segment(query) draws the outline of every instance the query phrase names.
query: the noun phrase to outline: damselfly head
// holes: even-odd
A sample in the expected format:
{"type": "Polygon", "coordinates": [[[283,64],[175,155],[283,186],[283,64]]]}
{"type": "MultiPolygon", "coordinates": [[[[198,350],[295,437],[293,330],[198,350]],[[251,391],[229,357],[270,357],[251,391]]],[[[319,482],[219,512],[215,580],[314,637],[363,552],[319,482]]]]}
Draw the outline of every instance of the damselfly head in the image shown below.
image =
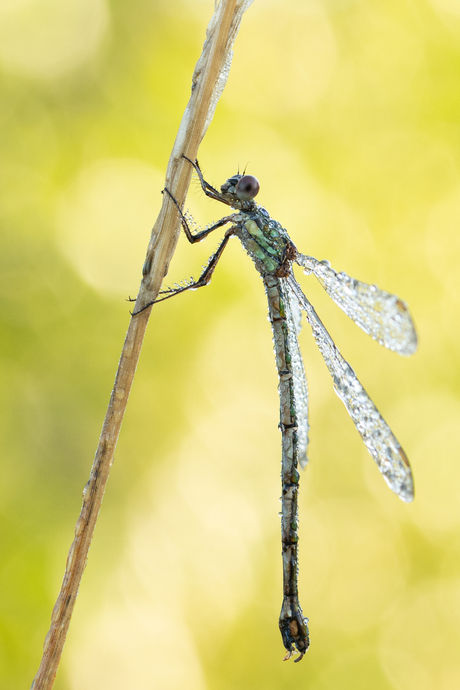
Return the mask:
{"type": "Polygon", "coordinates": [[[235,189],[236,196],[242,201],[246,201],[251,200],[257,195],[260,189],[260,185],[258,181],[254,176],[250,175],[244,175],[238,182],[235,189]]]}
{"type": "Polygon", "coordinates": [[[260,187],[258,180],[254,176],[237,174],[227,180],[221,187],[222,194],[226,196],[230,195],[240,202],[245,202],[252,201],[259,191],[260,187]]]}

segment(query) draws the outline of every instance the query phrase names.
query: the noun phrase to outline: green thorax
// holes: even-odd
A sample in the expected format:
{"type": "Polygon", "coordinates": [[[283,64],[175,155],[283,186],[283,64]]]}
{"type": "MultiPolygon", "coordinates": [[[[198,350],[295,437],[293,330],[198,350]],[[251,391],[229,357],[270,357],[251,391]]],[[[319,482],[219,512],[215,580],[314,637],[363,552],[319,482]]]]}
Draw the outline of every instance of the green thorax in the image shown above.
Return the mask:
{"type": "Polygon", "coordinates": [[[252,212],[240,213],[236,224],[238,229],[236,233],[261,274],[274,274],[278,272],[282,265],[286,263],[288,246],[293,246],[286,230],[276,221],[270,218],[269,213],[262,207],[258,206],[252,212]]]}

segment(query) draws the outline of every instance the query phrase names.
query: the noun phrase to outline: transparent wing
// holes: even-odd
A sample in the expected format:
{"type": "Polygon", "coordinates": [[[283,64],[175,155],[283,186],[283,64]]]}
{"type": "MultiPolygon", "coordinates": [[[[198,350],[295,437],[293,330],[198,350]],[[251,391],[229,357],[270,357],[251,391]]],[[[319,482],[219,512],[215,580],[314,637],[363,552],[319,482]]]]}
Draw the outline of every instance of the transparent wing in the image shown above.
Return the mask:
{"type": "Polygon", "coordinates": [[[346,407],[365,444],[390,488],[404,501],[408,502],[413,500],[414,491],[412,474],[408,460],[400,444],[366,392],[351,367],[342,356],[310,303],[292,274],[287,279],[288,285],[301,307],[305,311],[316,341],[332,377],[335,391],[346,407]]]}
{"type": "Polygon", "coordinates": [[[321,262],[314,258],[306,255],[298,254],[295,261],[309,272],[313,273],[327,292],[340,308],[359,326],[380,344],[402,355],[410,355],[415,352],[417,345],[417,337],[412,319],[406,304],[397,296],[379,289],[374,285],[370,285],[356,280],[342,272],[338,273],[326,262],[321,262]]]}
{"type": "Polygon", "coordinates": [[[287,328],[287,339],[293,375],[293,390],[297,421],[297,444],[298,460],[302,470],[306,467],[308,460],[307,456],[309,427],[308,416],[308,387],[302,358],[297,337],[301,329],[302,316],[297,297],[292,291],[287,283],[280,281],[285,309],[287,328]]]}

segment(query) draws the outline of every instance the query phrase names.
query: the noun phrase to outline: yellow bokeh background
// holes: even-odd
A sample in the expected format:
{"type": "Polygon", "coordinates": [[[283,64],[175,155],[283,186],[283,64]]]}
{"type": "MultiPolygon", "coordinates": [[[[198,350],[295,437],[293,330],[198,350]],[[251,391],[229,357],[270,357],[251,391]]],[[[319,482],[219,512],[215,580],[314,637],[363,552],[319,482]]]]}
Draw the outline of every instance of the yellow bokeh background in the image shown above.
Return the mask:
{"type": "MultiPolygon", "coordinates": [[[[55,687],[59,690],[175,690],[286,689],[331,690],[457,690],[460,686],[460,466],[459,327],[460,281],[460,3],[456,0],[256,0],[243,19],[228,83],[199,154],[207,179],[217,186],[245,165],[262,183],[258,200],[287,228],[298,249],[356,277],[402,296],[411,306],[420,337],[419,352],[409,360],[382,349],[348,320],[310,277],[297,276],[337,343],[404,446],[415,472],[416,500],[406,506],[389,492],[339,399],[306,324],[300,337],[311,394],[311,462],[302,478],[300,508],[300,592],[304,613],[309,616],[312,647],[301,664],[285,663],[277,621],[282,600],[279,513],[280,479],[277,382],[265,297],[259,277],[236,239],[229,244],[209,288],[184,294],[153,309],[113,467],[55,687]]],[[[151,227],[159,210],[165,170],[213,7],[211,0],[0,0],[0,126],[1,429],[0,687],[29,688],[39,661],[129,320],[127,297],[136,295],[151,227]]],[[[181,236],[168,281],[197,276],[223,233],[192,247],[181,236]]],[[[218,220],[226,211],[205,197],[194,180],[186,203],[200,224],[218,220]]]]}

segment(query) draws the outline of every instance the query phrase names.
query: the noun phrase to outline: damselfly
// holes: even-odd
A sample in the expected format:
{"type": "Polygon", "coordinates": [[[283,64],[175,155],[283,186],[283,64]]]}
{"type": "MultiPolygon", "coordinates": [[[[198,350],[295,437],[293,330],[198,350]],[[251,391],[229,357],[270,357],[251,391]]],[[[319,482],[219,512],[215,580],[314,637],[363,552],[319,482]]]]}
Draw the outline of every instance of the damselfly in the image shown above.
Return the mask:
{"type": "Polygon", "coordinates": [[[398,441],[367,394],[350,365],[344,359],[294,277],[292,263],[300,265],[306,274],[313,274],[336,303],[353,321],[380,344],[402,355],[411,355],[417,347],[416,333],[406,304],[396,296],[332,270],[328,262],[299,253],[285,229],[253,200],[259,191],[259,182],[254,176],[239,173],[228,179],[219,191],[205,181],[198,163],[188,160],[194,167],[206,196],[230,206],[236,212],[193,234],[190,229],[191,217],[183,213],[173,196],[165,189],[178,208],[183,229],[190,243],[199,242],[216,229],[230,224],[216,252],[211,256],[199,278],[161,291],[159,301],[208,284],[230,237],[237,236],[252,259],[263,280],[268,301],[279,381],[280,413],[280,428],[282,435],[282,506],[281,519],[284,596],[279,623],[287,660],[297,650],[301,655],[295,660],[300,662],[309,646],[308,619],[303,615],[298,596],[298,513],[299,467],[304,469],[307,463],[308,430],[308,389],[297,337],[300,330],[301,310],[305,312],[314,337],[331,375],[335,391],[346,407],[365,444],[390,488],[405,502],[413,500],[413,481],[409,462],[398,441]]]}

